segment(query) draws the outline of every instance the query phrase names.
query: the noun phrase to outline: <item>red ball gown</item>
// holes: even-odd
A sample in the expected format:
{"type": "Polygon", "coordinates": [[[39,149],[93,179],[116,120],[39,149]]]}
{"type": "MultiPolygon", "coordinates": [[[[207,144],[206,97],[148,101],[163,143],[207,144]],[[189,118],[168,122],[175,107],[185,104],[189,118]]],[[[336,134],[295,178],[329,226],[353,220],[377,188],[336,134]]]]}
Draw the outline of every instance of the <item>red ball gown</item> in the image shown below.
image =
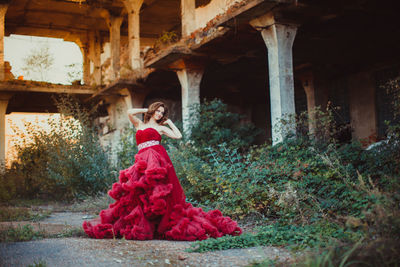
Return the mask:
{"type": "Polygon", "coordinates": [[[218,209],[205,212],[200,208],[196,208],[185,201],[185,195],[176,175],[173,165],[164,147],[160,145],[161,135],[153,127],[142,130],[137,130],[136,139],[139,149],[134,165],[120,172],[119,181],[113,184],[112,188],[108,193],[116,202],[100,212],[100,218],[84,222],[83,227],[88,236],[94,238],[104,238],[123,237],[127,239],[141,240],[156,239],[183,240],[189,241],[206,239],[210,237],[216,238],[225,235],[240,235],[242,231],[235,222],[228,217],[224,217],[218,209]]]}

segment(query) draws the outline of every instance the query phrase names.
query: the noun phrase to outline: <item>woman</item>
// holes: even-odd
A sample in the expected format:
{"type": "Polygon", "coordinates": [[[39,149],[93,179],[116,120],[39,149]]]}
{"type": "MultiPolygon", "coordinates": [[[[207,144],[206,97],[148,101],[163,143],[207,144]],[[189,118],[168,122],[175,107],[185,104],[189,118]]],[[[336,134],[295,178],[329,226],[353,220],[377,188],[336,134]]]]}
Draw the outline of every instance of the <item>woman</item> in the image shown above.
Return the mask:
{"type": "Polygon", "coordinates": [[[196,208],[185,201],[185,196],[177,177],[171,161],[164,147],[160,143],[162,134],[179,140],[182,136],[179,130],[168,117],[168,108],[161,102],[155,102],[146,109],[128,109],[128,117],[137,130],[136,139],[139,151],[135,158],[134,165],[125,170],[120,171],[119,181],[113,184],[112,189],[107,193],[116,200],[109,208],[100,212],[100,218],[83,224],[84,231],[92,238],[104,238],[123,237],[136,240],[157,239],[184,240],[192,241],[206,239],[210,237],[216,238],[225,235],[240,235],[242,231],[238,226],[236,222],[227,217],[223,217],[219,209],[205,212],[200,208],[196,208]],[[144,113],[144,122],[139,119],[134,115],[144,113]]]}

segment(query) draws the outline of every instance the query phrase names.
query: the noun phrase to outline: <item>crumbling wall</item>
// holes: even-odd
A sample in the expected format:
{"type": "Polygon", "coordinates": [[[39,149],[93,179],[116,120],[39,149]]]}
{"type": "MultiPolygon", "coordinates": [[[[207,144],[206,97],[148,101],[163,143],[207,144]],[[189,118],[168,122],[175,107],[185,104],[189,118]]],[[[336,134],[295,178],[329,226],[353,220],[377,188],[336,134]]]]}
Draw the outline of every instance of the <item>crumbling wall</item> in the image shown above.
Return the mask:
{"type": "Polygon", "coordinates": [[[226,11],[234,5],[244,1],[240,0],[213,0],[207,5],[198,7],[195,11],[196,25],[196,30],[200,28],[204,28],[210,20],[214,19],[217,15],[225,13],[226,11]]]}

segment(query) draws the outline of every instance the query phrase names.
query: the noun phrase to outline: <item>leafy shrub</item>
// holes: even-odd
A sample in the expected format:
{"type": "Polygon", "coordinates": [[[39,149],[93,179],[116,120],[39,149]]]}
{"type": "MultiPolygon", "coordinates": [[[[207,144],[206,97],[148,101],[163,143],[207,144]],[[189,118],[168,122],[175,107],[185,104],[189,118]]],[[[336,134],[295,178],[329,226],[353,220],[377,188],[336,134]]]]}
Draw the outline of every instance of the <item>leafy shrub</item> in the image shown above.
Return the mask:
{"type": "Polygon", "coordinates": [[[12,199],[14,199],[17,195],[19,182],[17,177],[13,176],[11,171],[7,169],[2,173],[0,173],[0,202],[6,202],[12,199]]]}
{"type": "Polygon", "coordinates": [[[53,117],[48,120],[50,130],[38,129],[32,124],[26,124],[27,131],[32,137],[32,141],[25,138],[17,145],[17,161],[13,162],[10,172],[14,179],[19,197],[34,198],[70,199],[83,197],[89,195],[94,195],[108,187],[114,178],[112,166],[109,162],[107,155],[101,147],[96,131],[92,126],[89,112],[85,110],[73,99],[66,97],[61,97],[56,103],[61,116],[59,120],[53,117]]]}
{"type": "Polygon", "coordinates": [[[228,111],[228,106],[218,99],[210,101],[205,100],[201,105],[191,107],[191,112],[199,114],[198,119],[195,123],[191,124],[191,133],[190,140],[194,146],[198,149],[209,147],[215,147],[222,143],[226,143],[240,149],[244,149],[254,142],[255,136],[259,134],[261,130],[258,130],[250,123],[244,121],[244,116],[234,113],[228,111]]]}
{"type": "Polygon", "coordinates": [[[135,139],[135,136],[136,132],[134,128],[126,128],[121,137],[119,145],[119,149],[117,153],[118,161],[118,169],[125,169],[134,164],[135,156],[137,154],[138,150],[135,139]]]}

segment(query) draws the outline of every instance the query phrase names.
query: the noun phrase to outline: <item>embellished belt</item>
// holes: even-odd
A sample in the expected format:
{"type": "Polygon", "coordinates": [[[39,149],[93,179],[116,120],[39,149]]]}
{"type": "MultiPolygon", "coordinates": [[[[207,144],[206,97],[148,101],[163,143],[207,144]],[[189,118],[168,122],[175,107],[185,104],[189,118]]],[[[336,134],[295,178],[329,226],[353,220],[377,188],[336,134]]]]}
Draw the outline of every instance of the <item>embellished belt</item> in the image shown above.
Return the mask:
{"type": "Polygon", "coordinates": [[[140,150],[151,146],[158,145],[160,144],[160,142],[155,140],[151,140],[151,141],[144,142],[138,145],[138,149],[140,150]]]}

